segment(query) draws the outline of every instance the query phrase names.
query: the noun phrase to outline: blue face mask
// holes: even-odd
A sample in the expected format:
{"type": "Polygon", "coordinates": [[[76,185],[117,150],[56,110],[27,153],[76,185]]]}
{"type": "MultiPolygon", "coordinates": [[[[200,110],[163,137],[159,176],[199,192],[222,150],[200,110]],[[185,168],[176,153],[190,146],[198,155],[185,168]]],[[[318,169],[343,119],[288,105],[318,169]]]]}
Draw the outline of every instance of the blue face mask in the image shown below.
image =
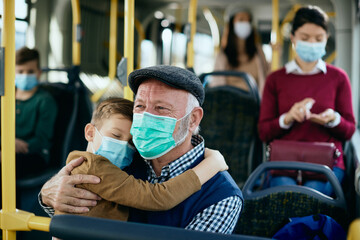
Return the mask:
{"type": "Polygon", "coordinates": [[[160,157],[164,155],[174,148],[177,144],[183,142],[187,135],[186,135],[176,143],[173,137],[173,133],[177,122],[188,116],[191,112],[187,114],[182,118],[178,120],[174,118],[163,116],[154,115],[147,112],[145,112],[142,114],[134,113],[132,126],[130,132],[133,136],[133,141],[136,148],[144,159],[154,159],[160,157]]]}
{"type": "Polygon", "coordinates": [[[27,91],[31,90],[38,85],[38,81],[36,75],[34,74],[16,74],[15,77],[15,86],[19,89],[24,90],[22,91],[27,91]]]}
{"type": "Polygon", "coordinates": [[[112,163],[121,169],[122,169],[130,165],[133,159],[133,157],[135,150],[127,141],[123,141],[108,137],[104,136],[98,131],[96,127],[95,128],[96,130],[102,138],[102,142],[98,150],[94,152],[94,148],[92,146],[94,154],[100,155],[106,158],[112,163]]]}
{"type": "Polygon", "coordinates": [[[297,54],[303,61],[308,62],[313,62],[318,60],[323,57],[326,53],[325,49],[326,45],[326,41],[322,42],[311,43],[309,42],[297,40],[295,49],[297,54]]]}

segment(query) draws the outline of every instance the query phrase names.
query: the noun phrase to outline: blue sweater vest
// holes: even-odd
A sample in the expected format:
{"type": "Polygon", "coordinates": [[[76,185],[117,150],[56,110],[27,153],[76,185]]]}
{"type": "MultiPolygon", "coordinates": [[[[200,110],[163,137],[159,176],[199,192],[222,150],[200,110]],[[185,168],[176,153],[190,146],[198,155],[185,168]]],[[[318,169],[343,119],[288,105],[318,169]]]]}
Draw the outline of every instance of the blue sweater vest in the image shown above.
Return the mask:
{"type": "MultiPolygon", "coordinates": [[[[146,223],[164,225],[185,228],[195,216],[203,210],[220,201],[231,196],[239,196],[243,202],[243,197],[241,191],[227,171],[224,171],[217,174],[202,186],[201,190],[200,190],[178,205],[172,209],[167,211],[149,212],[131,209],[130,214],[130,221],[144,222],[146,223]]],[[[195,166],[203,160],[204,156],[202,155],[197,159],[196,159],[190,168],[195,166]]],[[[146,175],[137,173],[132,173],[139,178],[146,179],[146,175]]]]}

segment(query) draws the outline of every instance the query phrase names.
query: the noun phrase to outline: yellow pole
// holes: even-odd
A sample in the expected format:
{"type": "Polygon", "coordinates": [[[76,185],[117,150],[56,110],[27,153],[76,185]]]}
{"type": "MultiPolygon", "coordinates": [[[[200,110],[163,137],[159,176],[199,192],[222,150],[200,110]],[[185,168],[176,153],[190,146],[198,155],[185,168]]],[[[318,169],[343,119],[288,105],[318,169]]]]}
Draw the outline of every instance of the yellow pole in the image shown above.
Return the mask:
{"type": "Polygon", "coordinates": [[[197,0],[190,0],[190,4],[188,14],[188,21],[190,25],[191,28],[190,33],[190,41],[188,42],[187,49],[187,67],[189,68],[193,68],[194,66],[194,38],[196,31],[196,20],[197,4],[197,0]]]}
{"type": "Polygon", "coordinates": [[[111,0],[110,13],[110,31],[109,52],[109,71],[108,75],[111,80],[115,79],[116,71],[116,62],[117,42],[117,18],[118,4],[118,0],[111,0]]]}
{"type": "Polygon", "coordinates": [[[278,46],[279,40],[279,0],[272,0],[272,27],[271,38],[271,42],[275,47],[273,48],[272,59],[271,70],[273,71],[279,68],[279,56],[280,58],[278,46]]]}
{"type": "Polygon", "coordinates": [[[80,7],[79,0],[71,0],[73,19],[73,36],[72,55],[73,65],[78,66],[80,66],[81,58],[81,47],[80,43],[81,39],[81,22],[80,7]]]}
{"type": "Polygon", "coordinates": [[[139,36],[138,44],[137,48],[138,50],[137,59],[137,63],[136,68],[139,69],[141,64],[141,44],[142,42],[145,38],[145,31],[140,21],[136,19],[135,20],[135,29],[136,29],[139,36]]]}
{"type": "MultiPolygon", "coordinates": [[[[1,97],[1,127],[2,131],[1,138],[1,156],[2,190],[2,211],[1,215],[8,212],[12,212],[16,211],[15,172],[15,82],[15,13],[15,7],[14,0],[3,0],[3,18],[2,41],[2,46],[5,51],[4,71],[5,81],[4,85],[5,87],[4,96],[1,97]]],[[[3,232],[3,239],[8,240],[16,239],[16,232],[4,229],[3,232]]],[[[4,226],[2,222],[0,226],[4,226]]]]}
{"type": "MultiPolygon", "coordinates": [[[[134,60],[134,12],[135,0],[125,0],[125,6],[124,11],[125,9],[124,28],[124,56],[127,60],[127,75],[128,75],[133,71],[134,67],[133,68],[134,60]]],[[[133,93],[128,85],[124,87],[124,98],[125,98],[132,101],[133,99],[133,93]]]]}
{"type": "Polygon", "coordinates": [[[42,231],[49,232],[50,222],[51,222],[51,218],[46,217],[32,216],[29,219],[28,223],[28,227],[32,230],[37,230],[42,231]]]}

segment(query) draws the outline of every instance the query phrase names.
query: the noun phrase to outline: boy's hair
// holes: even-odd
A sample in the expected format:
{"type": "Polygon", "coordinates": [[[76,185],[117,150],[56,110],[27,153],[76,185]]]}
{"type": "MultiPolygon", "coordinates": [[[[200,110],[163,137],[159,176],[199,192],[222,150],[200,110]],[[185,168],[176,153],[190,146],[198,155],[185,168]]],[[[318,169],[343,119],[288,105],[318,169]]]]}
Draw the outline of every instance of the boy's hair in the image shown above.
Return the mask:
{"type": "Polygon", "coordinates": [[[93,113],[91,121],[91,125],[92,124],[99,128],[101,127],[104,119],[109,119],[112,115],[117,114],[121,114],[127,119],[131,121],[133,120],[133,102],[126,99],[120,98],[111,98],[101,102],[96,108],[93,113]]]}
{"type": "Polygon", "coordinates": [[[22,47],[16,51],[16,65],[22,65],[30,61],[36,60],[37,62],[37,66],[40,70],[40,57],[39,53],[37,49],[30,49],[27,47],[22,47]]]}

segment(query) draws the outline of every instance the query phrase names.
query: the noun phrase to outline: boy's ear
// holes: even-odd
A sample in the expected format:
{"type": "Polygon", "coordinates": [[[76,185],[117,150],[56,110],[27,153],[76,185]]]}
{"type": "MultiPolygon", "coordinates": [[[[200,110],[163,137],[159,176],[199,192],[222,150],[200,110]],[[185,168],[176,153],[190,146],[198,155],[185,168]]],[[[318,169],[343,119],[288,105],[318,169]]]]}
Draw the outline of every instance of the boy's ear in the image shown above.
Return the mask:
{"type": "Polygon", "coordinates": [[[85,126],[85,127],[84,131],[86,140],[89,142],[92,142],[94,140],[95,134],[95,126],[93,124],[89,123],[85,126]]]}

